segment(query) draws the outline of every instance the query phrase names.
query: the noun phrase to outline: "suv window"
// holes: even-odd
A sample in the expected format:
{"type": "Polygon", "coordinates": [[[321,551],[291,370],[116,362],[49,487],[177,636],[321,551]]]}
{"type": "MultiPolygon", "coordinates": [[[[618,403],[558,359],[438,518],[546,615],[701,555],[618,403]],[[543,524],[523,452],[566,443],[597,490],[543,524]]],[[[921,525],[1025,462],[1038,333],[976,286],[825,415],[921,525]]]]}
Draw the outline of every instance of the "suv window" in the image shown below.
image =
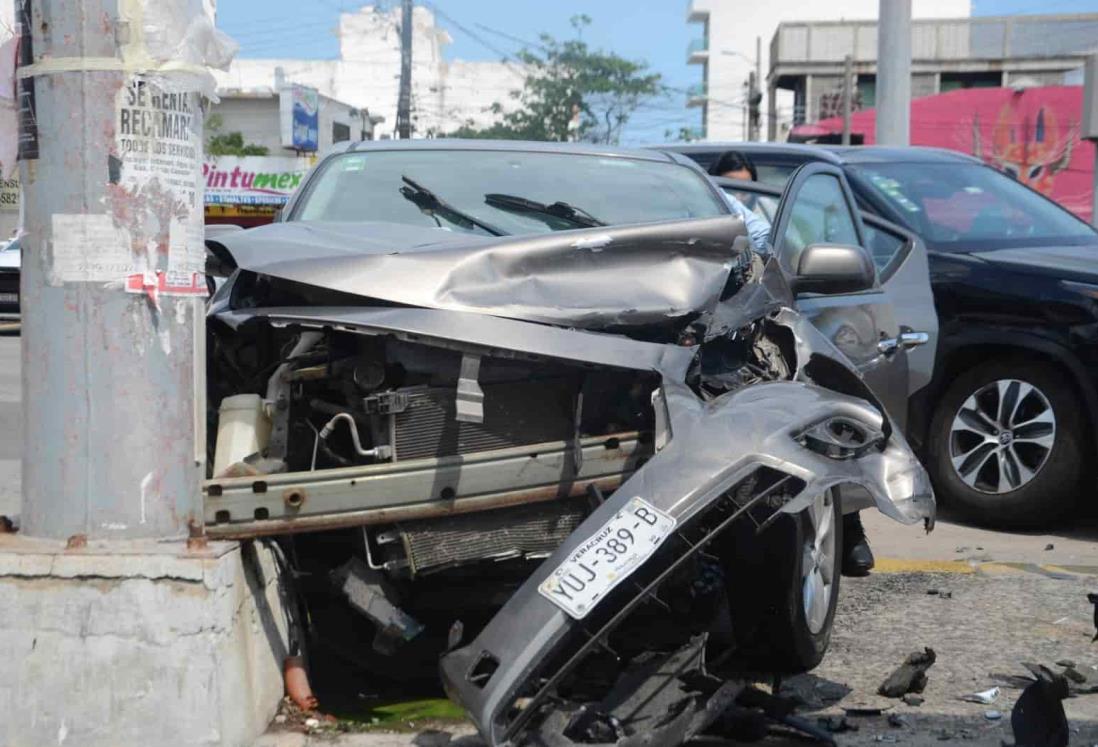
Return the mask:
{"type": "Polygon", "coordinates": [[[875,227],[867,222],[864,227],[865,247],[869,250],[879,274],[882,272],[896,255],[901,251],[906,243],[904,239],[894,234],[875,227]]]}
{"type": "Polygon", "coordinates": [[[841,184],[837,178],[829,174],[814,174],[806,179],[797,195],[785,233],[778,245],[786,251],[791,249],[798,251],[812,244],[829,243],[852,245],[860,245],[857,229],[843,192],[841,184]]]}
{"type": "Polygon", "coordinates": [[[1094,229],[1061,207],[999,172],[984,165],[963,163],[899,163],[856,164],[848,168],[848,175],[859,181],[863,188],[885,202],[901,223],[921,237],[932,248],[948,250],[990,249],[1030,245],[1035,239],[1043,242],[1092,243],[1096,237],[1094,229]]]}

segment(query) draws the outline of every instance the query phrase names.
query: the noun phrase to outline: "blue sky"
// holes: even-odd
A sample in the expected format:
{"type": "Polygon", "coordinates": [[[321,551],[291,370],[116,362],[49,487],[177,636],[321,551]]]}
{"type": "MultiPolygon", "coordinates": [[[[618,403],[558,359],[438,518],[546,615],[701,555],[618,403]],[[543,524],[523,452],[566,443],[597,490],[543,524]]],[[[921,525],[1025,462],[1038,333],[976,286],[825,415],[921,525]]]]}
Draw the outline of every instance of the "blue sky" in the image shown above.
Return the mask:
{"type": "MultiPolygon", "coordinates": [[[[700,27],[685,22],[685,0],[482,0],[430,0],[436,7],[457,24],[440,17],[439,21],[455,40],[448,51],[450,57],[474,60],[500,59],[501,54],[513,54],[522,44],[513,39],[535,40],[542,31],[562,38],[572,34],[568,19],[584,12],[594,21],[583,35],[592,46],[611,50],[628,58],[645,61],[664,76],[665,84],[681,88],[700,81],[700,67],[686,64],[686,46],[700,27]]],[[[335,58],[338,54],[335,32],[339,10],[351,10],[364,3],[356,0],[221,0],[218,4],[218,25],[241,43],[240,57],[269,57],[335,58]]],[[[637,113],[626,132],[628,142],[662,141],[664,131],[701,124],[698,110],[685,109],[681,95],[651,103],[637,113]]],[[[975,15],[1027,13],[1098,12],[1098,0],[974,0],[975,15]]]]}

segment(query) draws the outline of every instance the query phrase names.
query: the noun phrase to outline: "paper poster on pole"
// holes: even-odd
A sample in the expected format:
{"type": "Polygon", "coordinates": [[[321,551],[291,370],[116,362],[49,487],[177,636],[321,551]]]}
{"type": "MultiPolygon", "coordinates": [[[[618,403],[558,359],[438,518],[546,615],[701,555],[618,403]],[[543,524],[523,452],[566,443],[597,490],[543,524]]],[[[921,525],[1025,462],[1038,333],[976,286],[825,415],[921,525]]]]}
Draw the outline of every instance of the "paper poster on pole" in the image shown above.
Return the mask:
{"type": "Polygon", "coordinates": [[[105,215],[54,216],[50,282],[117,282],[131,290],[136,276],[149,286],[150,295],[166,288],[169,293],[185,289],[188,296],[206,292],[204,283],[163,283],[163,277],[188,278],[204,271],[201,153],[201,113],[196,92],[165,92],[144,76],[136,75],[119,91],[115,109],[115,146],[105,166],[106,190],[105,215]]]}

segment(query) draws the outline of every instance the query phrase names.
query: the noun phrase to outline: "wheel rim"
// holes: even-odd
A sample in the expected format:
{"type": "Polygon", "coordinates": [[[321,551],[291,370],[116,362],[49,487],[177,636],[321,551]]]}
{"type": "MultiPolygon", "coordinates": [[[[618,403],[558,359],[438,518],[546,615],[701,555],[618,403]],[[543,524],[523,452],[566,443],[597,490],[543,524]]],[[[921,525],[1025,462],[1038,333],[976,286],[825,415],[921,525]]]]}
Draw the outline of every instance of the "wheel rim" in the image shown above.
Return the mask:
{"type": "Polygon", "coordinates": [[[834,581],[836,550],[835,523],[830,492],[816,498],[805,511],[810,525],[803,546],[802,581],[803,600],[806,623],[812,634],[819,634],[823,629],[830,611],[831,592],[834,581]]]}
{"type": "Polygon", "coordinates": [[[1047,461],[1055,442],[1056,418],[1047,396],[1038,388],[1027,382],[1014,379],[1001,379],[987,384],[968,397],[954,416],[950,433],[950,459],[955,473],[965,484],[979,492],[998,495],[1017,490],[1032,481],[1047,461]]]}

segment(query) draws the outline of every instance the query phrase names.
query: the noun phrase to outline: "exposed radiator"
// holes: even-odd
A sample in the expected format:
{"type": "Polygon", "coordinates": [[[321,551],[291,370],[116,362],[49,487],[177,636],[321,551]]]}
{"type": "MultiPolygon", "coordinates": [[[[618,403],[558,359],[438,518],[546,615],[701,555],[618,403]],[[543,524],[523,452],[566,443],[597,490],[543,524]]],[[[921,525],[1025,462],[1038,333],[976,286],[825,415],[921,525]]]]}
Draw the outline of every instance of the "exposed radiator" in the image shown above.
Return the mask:
{"type": "Polygon", "coordinates": [[[553,380],[483,384],[484,423],[459,422],[455,418],[455,388],[409,388],[400,391],[408,398],[403,410],[392,415],[392,440],[396,461],[427,457],[437,457],[507,448],[514,446],[566,440],[573,437],[574,386],[567,380],[553,380]]]}
{"type": "Polygon", "coordinates": [[[413,574],[423,574],[476,560],[495,560],[546,555],[554,551],[579,525],[587,514],[586,502],[582,499],[569,499],[453,516],[445,518],[403,523],[397,526],[413,574]]]}

